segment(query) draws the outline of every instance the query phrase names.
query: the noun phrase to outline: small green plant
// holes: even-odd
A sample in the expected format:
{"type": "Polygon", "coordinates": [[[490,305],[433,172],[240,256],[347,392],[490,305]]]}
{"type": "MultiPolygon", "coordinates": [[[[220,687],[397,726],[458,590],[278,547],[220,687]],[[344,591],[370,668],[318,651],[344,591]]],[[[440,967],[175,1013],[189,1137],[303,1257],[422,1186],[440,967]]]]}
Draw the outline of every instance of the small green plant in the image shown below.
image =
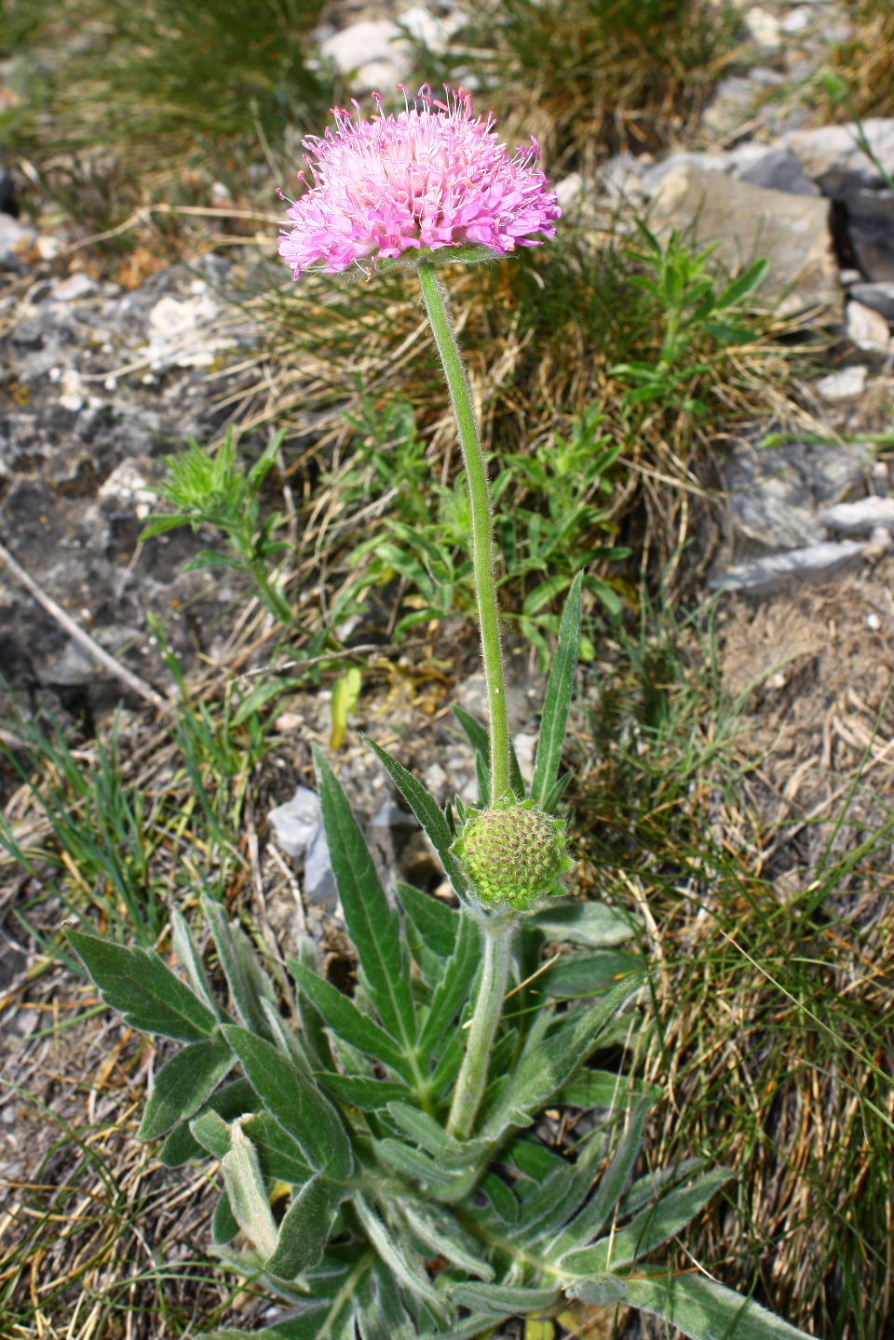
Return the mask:
{"type": "Polygon", "coordinates": [[[706,348],[746,343],[755,336],[738,311],[768,274],[769,261],[759,260],[719,292],[708,268],[713,248],[694,254],[675,229],[664,243],[640,219],[637,225],[642,247],[629,252],[629,259],[643,268],[630,276],[630,283],[644,291],[653,301],[662,326],[661,343],[656,360],[634,360],[614,365],[608,373],[626,387],[622,400],[626,407],[654,403],[663,410],[678,409],[690,415],[703,415],[708,411],[704,401],[690,393],[694,381],[711,375],[711,365],[705,356],[706,348]]]}
{"type": "Polygon", "coordinates": [[[187,524],[196,532],[206,525],[218,529],[227,540],[228,552],[203,549],[186,569],[228,568],[250,577],[263,604],[286,628],[293,624],[294,614],[283,588],[283,580],[275,564],[289,548],[288,541],[277,536],[285,524],[284,514],[275,511],[262,515],[261,492],[268,475],[275,469],[284,433],[276,433],[256,462],[247,470],[238,460],[233,432],[229,432],[215,452],[191,440],[188,450],[165,458],[170,476],[161,489],[161,497],[175,509],[173,513],[151,514],[140,538],[144,540],[187,524]]]}
{"type": "Polygon", "coordinates": [[[820,72],[816,80],[832,104],[846,112],[853,124],[853,133],[855,142],[878,170],[879,176],[888,189],[894,189],[894,180],[890,172],[880,160],[867,136],[863,122],[846,79],[839,73],[831,68],[820,72]]]}
{"type": "MultiPolygon", "coordinates": [[[[460,826],[393,757],[372,747],[435,845],[461,904],[458,911],[407,885],[399,887],[400,913],[390,907],[368,848],[330,766],[316,755],[323,813],[344,913],[359,959],[357,994],[346,997],[322,975],[309,941],[290,965],[299,1030],[289,1027],[250,941],[216,903],[202,899],[202,913],[229,989],[229,1008],[212,993],[202,943],[175,912],[174,944],[189,986],[155,954],[78,932],[70,937],[106,999],[131,1025],[187,1044],[159,1072],[140,1128],[144,1138],[163,1138],[162,1160],[172,1166],[207,1156],[220,1161],[223,1189],[213,1224],[217,1251],[228,1264],[258,1279],[288,1307],[280,1320],[256,1334],[275,1340],[350,1336],[475,1338],[512,1317],[563,1309],[569,1302],[630,1304],[665,1317],[692,1336],[793,1340],[804,1335],[702,1273],[675,1273],[653,1255],[705,1206],[730,1177],[726,1169],[704,1170],[696,1159],[632,1180],[655,1090],[627,1088],[618,1075],[585,1066],[597,1050],[618,1044],[635,1025],[633,1008],[641,978],[634,958],[616,952],[633,930],[629,918],[600,904],[550,900],[515,912],[500,883],[493,908],[479,902],[471,871],[494,868],[471,819],[463,842],[476,848],[468,867],[458,854],[460,826]],[[570,1156],[533,1136],[533,1123],[544,1105],[610,1109],[570,1156]],[[544,940],[559,935],[574,945],[545,995],[529,977],[538,965],[544,940]],[[271,1207],[275,1186],[290,1196],[281,1217],[271,1207]]],[[[547,696],[537,766],[524,810],[529,826],[555,793],[577,647],[580,579],[572,590],[547,696]]],[[[484,785],[480,815],[493,813],[486,732],[473,731],[484,785]]],[[[537,850],[537,871],[550,884],[564,860],[537,850]]],[[[527,843],[512,845],[511,862],[528,862],[527,843]]],[[[233,1340],[242,1332],[216,1329],[208,1340],[233,1340]]],[[[558,830],[548,823],[543,840],[551,845],[558,830]]],[[[506,867],[513,894],[523,887],[506,867]]]]}
{"type": "Polygon", "coordinates": [[[97,742],[86,754],[72,748],[54,722],[44,728],[22,716],[17,722],[17,730],[27,746],[23,760],[10,750],[4,752],[32,793],[38,811],[49,825],[53,840],[51,849],[44,840],[32,847],[15,830],[6,817],[0,814],[0,843],[20,865],[46,884],[40,871],[48,866],[56,871],[52,883],[68,912],[80,917],[86,907],[99,911],[110,933],[136,937],[142,945],[154,945],[167,919],[165,890],[154,869],[153,854],[166,835],[157,809],[140,789],[127,786],[122,773],[117,722],[107,743],[97,742]]]}
{"type": "MultiPolygon", "coordinates": [[[[403,614],[395,621],[394,634],[397,639],[419,624],[475,610],[473,569],[467,555],[471,521],[464,477],[460,475],[454,487],[428,481],[430,470],[411,406],[401,399],[377,416],[369,400],[362,423],[367,435],[358,455],[338,478],[339,497],[346,489],[347,521],[358,504],[390,507],[377,534],[349,551],[342,566],[353,574],[329,616],[333,625],[362,610],[365,593],[398,578],[403,584],[403,614]]],[[[623,448],[602,432],[603,416],[592,408],[572,423],[570,436],[551,435],[529,452],[502,456],[492,484],[495,537],[503,565],[499,583],[506,598],[507,616],[538,651],[545,666],[550,654],[548,635],[557,632],[559,620],[554,608],[566,594],[576,573],[594,564],[628,557],[629,549],[592,543],[611,526],[607,505],[613,493],[612,472],[623,448]]],[[[589,573],[584,584],[610,615],[619,615],[623,604],[612,584],[589,573]]],[[[588,638],[581,649],[588,660],[593,650],[588,638]]]]}

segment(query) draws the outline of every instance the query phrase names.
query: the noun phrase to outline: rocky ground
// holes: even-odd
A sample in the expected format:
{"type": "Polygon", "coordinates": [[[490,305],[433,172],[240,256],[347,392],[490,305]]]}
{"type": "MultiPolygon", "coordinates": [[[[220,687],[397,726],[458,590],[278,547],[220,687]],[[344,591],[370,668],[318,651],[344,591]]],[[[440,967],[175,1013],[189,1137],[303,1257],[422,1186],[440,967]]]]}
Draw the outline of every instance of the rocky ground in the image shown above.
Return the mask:
{"type": "MultiPolygon", "coordinates": [[[[744,706],[743,753],[753,761],[749,797],[776,839],[765,872],[781,882],[827,852],[842,797],[856,776],[873,779],[849,820],[868,830],[891,803],[894,491],[890,416],[894,318],[894,193],[880,177],[879,163],[894,174],[894,119],[867,123],[868,156],[850,127],[810,127],[786,91],[817,67],[824,49],[843,35],[847,20],[833,0],[774,1],[742,9],[751,64],[721,84],[692,141],[658,161],[619,156],[592,182],[574,176],[558,183],[565,208],[594,224],[622,201],[647,212],[656,229],[686,228],[733,266],[766,255],[772,263],[764,293],[815,339],[816,375],[793,389],[806,412],[794,437],[777,421],[748,424],[723,444],[712,588],[725,592],[718,615],[721,676],[744,706]]],[[[113,280],[88,274],[81,242],[65,225],[46,232],[4,211],[0,216],[0,337],[4,399],[0,422],[0,671],[8,698],[29,713],[41,707],[90,729],[123,697],[136,720],[148,704],[163,717],[173,685],[148,620],[158,614],[188,674],[209,674],[230,655],[238,584],[182,568],[203,541],[184,530],[141,545],[138,538],[162,473],[162,457],[191,436],[208,441],[225,423],[240,383],[239,363],[258,333],[227,301],[234,263],[220,256],[113,280]]],[[[137,1048],[132,1035],[116,1024],[99,1039],[80,1027],[63,1042],[42,1027],[54,993],[29,987],[38,959],[13,914],[28,879],[9,863],[0,867],[0,897],[6,941],[3,1007],[16,1048],[16,1080],[36,1101],[15,1093],[0,1105],[0,1162],[17,1198],[25,1184],[69,1177],[42,1105],[101,1131],[103,1158],[129,1138],[153,1060],[146,1054],[125,1072],[114,1063],[137,1048]],[[101,1098],[76,1088],[74,1070],[93,1072],[102,1064],[101,1098]]],[[[318,690],[296,699],[278,723],[266,809],[250,815],[248,844],[255,913],[280,952],[290,952],[295,910],[337,933],[313,796],[307,793],[309,743],[329,735],[329,700],[318,690]]],[[[449,667],[381,656],[353,727],[387,720],[430,785],[454,791],[473,781],[469,757],[446,729],[445,716],[456,695],[472,710],[480,697],[472,633],[458,651],[451,628],[449,667]]],[[[396,19],[447,42],[456,16],[452,6],[374,6],[342,7],[320,36],[329,54],[356,74],[357,93],[396,82],[407,72],[396,19]]],[[[342,767],[391,871],[433,884],[438,878],[352,733],[342,767]]],[[[206,1231],[201,1184],[175,1186],[143,1160],[130,1169],[123,1194],[153,1202],[159,1242],[180,1222],[185,1255],[206,1231]]],[[[515,728],[518,752],[530,755],[540,684],[519,657],[515,728]]],[[[240,668],[250,670],[263,656],[263,624],[259,640],[240,668]]],[[[10,813],[17,822],[32,822],[20,792],[10,813]]],[[[274,253],[272,224],[256,259],[260,266],[274,253]]],[[[16,747],[15,724],[4,706],[4,739],[16,747]]],[[[59,971],[42,963],[38,981],[56,984],[59,971]]],[[[41,1263],[51,1269],[53,1247],[45,1243],[41,1263]]],[[[45,909],[45,929],[61,909],[45,909]]]]}

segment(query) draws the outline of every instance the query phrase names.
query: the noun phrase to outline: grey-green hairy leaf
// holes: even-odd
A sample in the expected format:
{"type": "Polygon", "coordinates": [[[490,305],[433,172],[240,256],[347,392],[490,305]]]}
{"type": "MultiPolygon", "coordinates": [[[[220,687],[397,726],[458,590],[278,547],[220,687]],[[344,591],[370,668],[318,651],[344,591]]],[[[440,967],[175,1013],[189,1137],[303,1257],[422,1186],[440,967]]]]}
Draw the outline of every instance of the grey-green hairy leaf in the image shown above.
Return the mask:
{"type": "Polygon", "coordinates": [[[489,1312],[496,1316],[505,1317],[537,1311],[552,1306],[559,1296],[558,1288],[517,1287],[483,1283],[465,1283],[451,1288],[451,1298],[463,1306],[489,1312]]]}
{"type": "Polygon", "coordinates": [[[331,1185],[317,1175],[309,1180],[293,1198],[280,1226],[276,1248],[264,1267],[274,1277],[290,1280],[319,1262],[323,1255],[338,1205],[338,1200],[331,1185]]]}
{"type": "Polygon", "coordinates": [[[323,819],[336,880],[347,925],[360,960],[362,978],[386,1029],[408,1049],[414,1044],[416,1028],[407,961],[402,948],[398,914],[390,907],[370,852],[345,796],[327,761],[317,749],[315,753],[323,819]]]}
{"type": "Polygon", "coordinates": [[[269,980],[260,968],[255,951],[248,938],[238,925],[229,921],[221,904],[203,894],[200,901],[203,914],[208,921],[223,971],[227,981],[238,1018],[247,1030],[265,1037],[270,1037],[269,1026],[260,1002],[265,998],[275,1006],[276,1002],[269,980]]]}
{"type": "Polygon", "coordinates": [[[809,1334],[784,1321],[760,1305],[745,1298],[708,1277],[694,1272],[681,1275],[640,1273],[624,1277],[628,1303],[665,1319],[693,1340],[810,1340],[809,1334]]]}
{"type": "Polygon", "coordinates": [[[583,574],[578,572],[571,584],[562,617],[558,644],[548,682],[540,728],[535,765],[530,794],[535,803],[544,807],[548,804],[558,774],[565,737],[575,672],[579,654],[581,593],[583,574]]]}
{"type": "Polygon", "coordinates": [[[352,1000],[315,973],[294,960],[290,960],[289,968],[302,992],[309,998],[328,1026],[353,1047],[380,1060],[406,1078],[413,1074],[406,1057],[396,1040],[356,1006],[352,1000]]]}
{"type": "Polygon", "coordinates": [[[388,773],[397,788],[415,815],[435,849],[454,888],[461,895],[468,895],[469,885],[461,864],[451,850],[454,835],[446,817],[437,802],[414,776],[386,751],[369,739],[367,743],[388,773]]]}
{"type": "Polygon", "coordinates": [[[295,1139],[312,1168],[325,1172],[335,1179],[349,1176],[354,1164],[350,1141],[336,1109],[312,1081],[299,1073],[270,1043],[234,1026],[223,1026],[222,1032],[242,1063],[247,1077],[266,1108],[288,1134],[295,1139]]]}
{"type": "Polygon", "coordinates": [[[655,1204],[643,1208],[628,1225],[612,1231],[591,1246],[584,1246],[567,1252],[559,1261],[560,1268],[576,1275],[596,1275],[621,1268],[648,1254],[651,1250],[667,1241],[685,1227],[732,1175],[728,1169],[715,1169],[701,1177],[694,1185],[669,1192],[655,1204]]]}
{"type": "Polygon", "coordinates": [[[497,1140],[510,1128],[528,1124],[534,1116],[572,1077],[596,1048],[602,1031],[639,985],[638,978],[619,984],[594,1004],[573,1011],[565,1022],[523,1054],[516,1070],[509,1078],[496,1110],[488,1117],[480,1134],[485,1138],[497,1140]]]}
{"type": "Polygon", "coordinates": [[[233,1064],[232,1052],[223,1040],[210,1039],[191,1044],[168,1060],[155,1078],[138,1132],[142,1139],[151,1139],[163,1135],[179,1121],[191,1117],[208,1098],[233,1064]]]}
{"type": "Polygon", "coordinates": [[[121,1012],[127,1022],[136,1028],[190,1043],[212,1036],[217,1024],[216,1017],[164,963],[155,951],[134,947],[126,947],[83,932],[71,931],[68,936],[108,1006],[121,1012]]]}
{"type": "Polygon", "coordinates": [[[581,944],[594,948],[610,947],[631,939],[635,926],[628,913],[616,910],[596,900],[584,902],[566,900],[549,904],[531,918],[531,925],[537,927],[549,938],[581,944]]]}

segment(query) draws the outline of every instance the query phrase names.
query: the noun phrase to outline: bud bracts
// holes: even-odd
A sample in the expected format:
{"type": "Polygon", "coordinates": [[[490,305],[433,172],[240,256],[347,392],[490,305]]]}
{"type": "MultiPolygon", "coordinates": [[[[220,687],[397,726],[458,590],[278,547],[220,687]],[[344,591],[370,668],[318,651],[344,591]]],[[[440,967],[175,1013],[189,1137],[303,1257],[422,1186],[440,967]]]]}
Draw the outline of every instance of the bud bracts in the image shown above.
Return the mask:
{"type": "Polygon", "coordinates": [[[465,865],[481,902],[486,905],[508,903],[518,910],[525,910],[538,899],[561,891],[560,877],[573,863],[568,857],[562,821],[542,814],[531,802],[520,802],[486,809],[470,817],[455,844],[455,849],[465,865]]]}

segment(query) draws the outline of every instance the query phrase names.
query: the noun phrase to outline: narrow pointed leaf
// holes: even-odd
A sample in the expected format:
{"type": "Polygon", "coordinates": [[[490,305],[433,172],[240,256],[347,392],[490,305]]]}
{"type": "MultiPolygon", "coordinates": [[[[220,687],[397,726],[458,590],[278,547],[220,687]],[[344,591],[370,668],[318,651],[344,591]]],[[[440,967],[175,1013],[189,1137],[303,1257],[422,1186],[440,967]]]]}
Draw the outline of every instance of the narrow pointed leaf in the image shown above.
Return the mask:
{"type": "MultiPolygon", "coordinates": [[[[454,705],[453,714],[463,729],[474,752],[481,804],[486,807],[490,802],[489,769],[489,736],[485,726],[461,707],[454,705]]],[[[520,799],[524,797],[525,787],[514,748],[510,742],[509,775],[510,786],[515,795],[520,799]]]]}
{"type": "Polygon", "coordinates": [[[179,1121],[189,1118],[201,1107],[234,1064],[229,1046],[223,1040],[206,1040],[192,1044],[168,1060],[155,1078],[138,1133],[141,1139],[153,1139],[166,1133],[179,1121]]]}
{"type": "Polygon", "coordinates": [[[459,894],[468,894],[469,884],[461,864],[451,850],[454,835],[447,819],[437,802],[414,776],[386,751],[369,739],[367,743],[388,773],[400,793],[413,812],[435,849],[454,888],[459,894]]]}
{"type": "Polygon", "coordinates": [[[471,996],[472,986],[481,963],[480,930],[470,916],[463,916],[460,920],[459,930],[453,954],[446,964],[434,992],[420,1033],[419,1049],[421,1056],[430,1056],[449,1027],[459,1027],[465,1007],[471,996]]]}
{"type": "Polygon", "coordinates": [[[404,883],[397,883],[397,893],[406,914],[422,940],[439,959],[448,959],[454,951],[460,924],[465,918],[452,907],[438,898],[404,883]]]}
{"type": "Polygon", "coordinates": [[[409,1050],[415,1041],[415,1018],[406,956],[402,949],[398,915],[389,905],[370,852],[344,794],[330,767],[319,751],[315,751],[323,819],[334,871],[349,932],[359,955],[362,978],[386,1029],[409,1050]]]}
{"type": "Polygon", "coordinates": [[[562,617],[558,643],[547,686],[540,728],[535,765],[530,794],[536,804],[544,806],[557,779],[565,737],[575,674],[579,656],[582,573],[578,573],[570,587],[562,617]]]}
{"type": "Polygon", "coordinates": [[[241,928],[229,921],[221,904],[206,896],[201,897],[202,912],[208,921],[220,963],[229,987],[233,1004],[239,1019],[246,1029],[263,1037],[270,1038],[269,1026],[260,1002],[265,998],[275,1006],[276,1000],[270,983],[260,966],[254,948],[241,928]]]}
{"type": "Polygon", "coordinates": [[[453,1301],[467,1307],[489,1312],[496,1316],[504,1317],[522,1314],[552,1306],[560,1296],[558,1288],[526,1288],[484,1283],[469,1283],[456,1286],[451,1291],[451,1297],[453,1301]]]}
{"type": "Polygon", "coordinates": [[[663,1318],[693,1340],[811,1340],[807,1333],[784,1321],[765,1308],[701,1274],[652,1275],[643,1272],[633,1276],[623,1276],[627,1291],[627,1301],[633,1306],[663,1318]]]}
{"type": "Polygon", "coordinates": [[[654,1105],[652,1099],[637,1102],[631,1109],[611,1160],[605,1169],[591,1198],[576,1217],[556,1239],[551,1250],[552,1259],[558,1259],[563,1253],[588,1243],[606,1226],[627,1185],[640,1150],[646,1121],[654,1105]]]}
{"type": "Polygon", "coordinates": [[[525,1052],[515,1072],[511,1075],[495,1111],[487,1119],[480,1133],[482,1137],[497,1141],[509,1128],[527,1125],[541,1107],[573,1077],[595,1049],[605,1028],[628,1000],[640,983],[637,977],[619,984],[593,1005],[574,1010],[565,1022],[525,1052]]]}
{"type": "Polygon", "coordinates": [[[407,1255],[384,1223],[373,1211],[359,1194],[354,1200],[355,1211],[368,1239],[384,1263],[401,1283],[415,1294],[437,1306],[442,1304],[442,1299],[430,1281],[421,1260],[414,1261],[407,1255]]]}
{"type": "Polygon", "coordinates": [[[365,1111],[382,1111],[393,1100],[408,1100],[412,1095],[407,1086],[378,1079],[373,1076],[346,1076],[333,1072],[315,1072],[315,1078],[323,1089],[341,1102],[365,1111]]]}
{"type": "Polygon", "coordinates": [[[217,1025],[216,1017],[166,965],[155,951],[120,945],[86,933],[71,931],[69,938],[108,1006],[119,1011],[130,1025],[147,1032],[165,1035],[181,1041],[194,1042],[210,1037],[217,1025]]]}
{"type": "Polygon", "coordinates": [[[353,1001],[328,982],[296,961],[290,960],[289,968],[302,992],[308,997],[330,1028],[353,1047],[380,1060],[406,1078],[410,1078],[412,1074],[405,1055],[394,1038],[360,1010],[353,1001]]]}
{"type": "Polygon", "coordinates": [[[681,1231],[710,1200],[718,1189],[733,1176],[728,1169],[716,1169],[706,1174],[691,1187],[680,1188],[665,1195],[660,1201],[641,1210],[627,1226],[612,1232],[590,1247],[582,1247],[566,1253],[560,1260],[560,1268],[576,1275],[599,1274],[618,1269],[639,1259],[681,1231]]]}
{"type": "Polygon", "coordinates": [[[287,1133],[294,1138],[311,1167],[337,1178],[349,1176],[353,1166],[353,1156],[349,1139],[336,1109],[314,1083],[302,1075],[269,1043],[235,1026],[224,1026],[222,1032],[244,1067],[246,1075],[265,1107],[287,1133]]]}
{"type": "Polygon", "coordinates": [[[493,1267],[479,1256],[480,1245],[451,1215],[434,1205],[425,1206],[411,1202],[403,1207],[403,1213],[409,1227],[425,1248],[435,1256],[441,1256],[470,1275],[485,1281],[492,1281],[494,1277],[493,1267]]]}
{"type": "Polygon", "coordinates": [[[373,1147],[376,1154],[389,1168],[425,1186],[445,1187],[455,1180],[455,1174],[439,1166],[432,1157],[396,1139],[387,1138],[373,1142],[373,1147]]]}
{"type": "Polygon", "coordinates": [[[175,906],[171,911],[171,921],[172,943],[176,956],[187,973],[194,992],[222,1022],[226,1016],[214,997],[209,978],[204,966],[201,954],[188,925],[179,909],[175,906]]]}

